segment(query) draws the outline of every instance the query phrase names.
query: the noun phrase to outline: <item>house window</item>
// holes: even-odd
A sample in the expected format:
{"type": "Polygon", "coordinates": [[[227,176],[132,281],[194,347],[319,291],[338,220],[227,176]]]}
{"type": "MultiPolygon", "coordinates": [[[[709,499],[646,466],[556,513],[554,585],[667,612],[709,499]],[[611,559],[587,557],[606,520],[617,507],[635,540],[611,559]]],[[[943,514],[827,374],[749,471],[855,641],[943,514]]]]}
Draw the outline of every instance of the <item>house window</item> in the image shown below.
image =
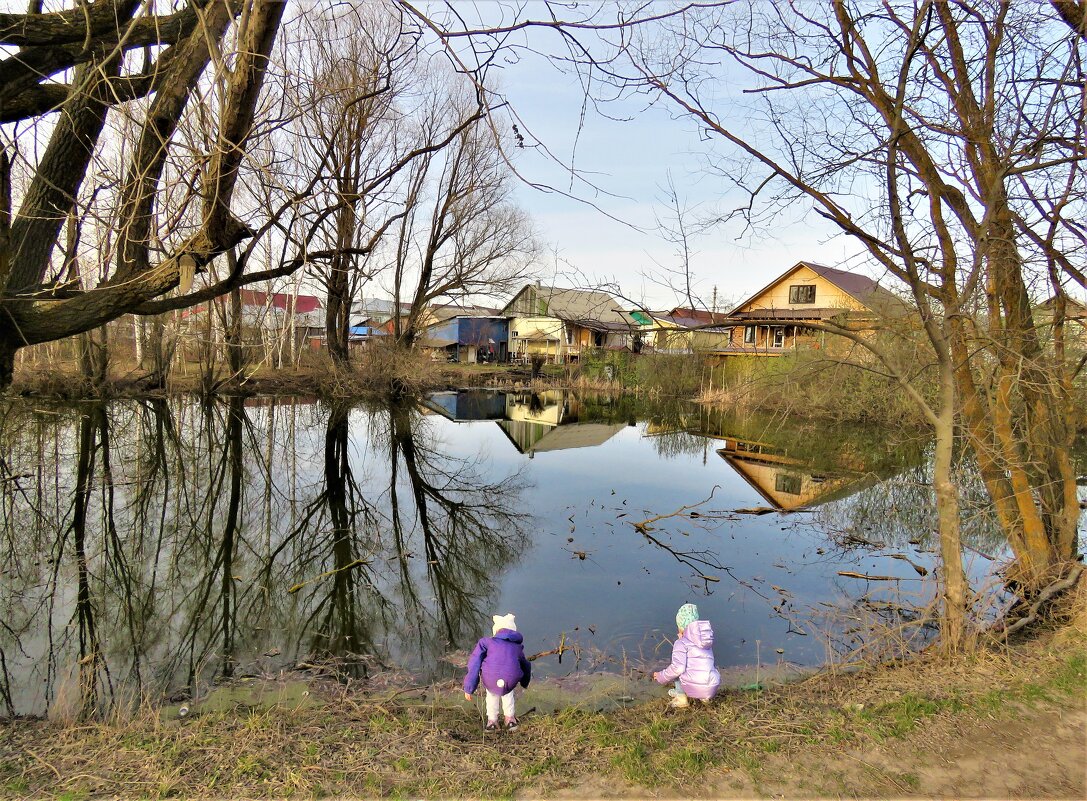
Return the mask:
{"type": "Polygon", "coordinates": [[[785,327],[775,327],[772,329],[773,333],[773,348],[780,348],[784,346],[785,334],[785,327]]]}
{"type": "Polygon", "coordinates": [[[512,331],[512,337],[517,337],[519,336],[517,331],[516,330],[512,331]]]}
{"type": "Polygon", "coordinates": [[[787,494],[796,495],[801,495],[801,480],[800,476],[780,473],[775,476],[775,487],[776,491],[787,494]]]}
{"type": "Polygon", "coordinates": [[[756,341],[756,326],[752,325],[744,326],[744,344],[749,345],[754,345],[756,341]]]}
{"type": "Polygon", "coordinates": [[[815,302],[815,297],[816,289],[815,285],[791,285],[789,288],[789,302],[795,304],[807,304],[815,302]]]}

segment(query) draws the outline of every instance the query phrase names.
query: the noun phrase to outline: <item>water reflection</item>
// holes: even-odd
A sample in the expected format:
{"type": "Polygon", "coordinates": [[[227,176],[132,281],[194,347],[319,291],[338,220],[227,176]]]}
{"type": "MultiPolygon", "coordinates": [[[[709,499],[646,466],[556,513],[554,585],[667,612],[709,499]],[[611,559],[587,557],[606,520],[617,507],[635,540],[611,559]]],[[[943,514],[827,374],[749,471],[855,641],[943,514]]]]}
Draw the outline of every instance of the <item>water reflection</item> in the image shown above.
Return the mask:
{"type": "MultiPolygon", "coordinates": [[[[936,561],[927,544],[933,522],[926,442],[889,442],[883,432],[835,432],[679,403],[647,405],[635,398],[548,393],[445,392],[417,402],[325,406],[312,399],[231,398],[213,403],[156,400],[55,407],[9,402],[0,425],[0,511],[6,560],[0,579],[0,703],[5,713],[95,715],[119,700],[197,693],[208,681],[304,665],[364,678],[376,668],[400,665],[426,680],[453,675],[443,656],[474,643],[493,612],[514,610],[540,652],[561,638],[614,658],[653,657],[678,603],[696,597],[721,633],[720,664],[749,665],[762,648],[781,648],[788,660],[809,665],[825,658],[811,609],[900,610],[904,589],[925,605],[936,561]],[[894,582],[860,582],[841,573],[893,575],[894,582]],[[760,505],[778,514],[742,514],[760,505]]],[[[967,546],[979,556],[974,576],[983,576],[1004,550],[988,517],[983,491],[966,464],[962,467],[967,546]]],[[[867,632],[836,624],[826,629],[830,648],[848,648],[867,632]]],[[[567,667],[540,663],[541,675],[567,667]]]]}
{"type": "Polygon", "coordinates": [[[391,405],[363,410],[234,397],[220,404],[148,402],[40,410],[12,405],[5,416],[0,502],[8,562],[2,575],[4,618],[0,635],[0,697],[8,715],[52,711],[85,716],[101,712],[116,700],[166,692],[185,694],[202,682],[304,662],[363,677],[374,664],[430,665],[481,628],[501,569],[516,562],[524,545],[523,512],[515,507],[523,485],[514,471],[493,481],[484,464],[441,458],[425,421],[415,408],[391,405]],[[359,480],[372,441],[386,442],[384,468],[359,480]]]}

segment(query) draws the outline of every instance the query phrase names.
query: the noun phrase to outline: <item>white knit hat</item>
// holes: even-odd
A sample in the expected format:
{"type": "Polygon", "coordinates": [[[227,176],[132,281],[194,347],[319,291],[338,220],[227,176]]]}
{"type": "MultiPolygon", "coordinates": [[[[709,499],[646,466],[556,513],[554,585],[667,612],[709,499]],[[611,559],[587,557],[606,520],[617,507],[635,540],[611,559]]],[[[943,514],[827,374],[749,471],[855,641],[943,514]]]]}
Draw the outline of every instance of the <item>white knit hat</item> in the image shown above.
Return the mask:
{"type": "Polygon", "coordinates": [[[493,622],[492,635],[497,634],[500,629],[507,629],[513,631],[517,631],[515,616],[512,612],[505,615],[492,615],[493,622]]]}

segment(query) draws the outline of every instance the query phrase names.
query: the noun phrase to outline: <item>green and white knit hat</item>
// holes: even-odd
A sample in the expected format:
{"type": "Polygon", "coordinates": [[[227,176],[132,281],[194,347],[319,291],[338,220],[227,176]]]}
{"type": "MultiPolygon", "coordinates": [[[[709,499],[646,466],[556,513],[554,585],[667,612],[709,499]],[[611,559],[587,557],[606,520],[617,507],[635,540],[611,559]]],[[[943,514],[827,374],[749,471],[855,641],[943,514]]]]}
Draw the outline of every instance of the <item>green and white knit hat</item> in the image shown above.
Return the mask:
{"type": "Polygon", "coordinates": [[[689,624],[699,619],[699,614],[697,606],[692,603],[686,603],[679,608],[676,615],[676,623],[679,630],[684,631],[689,624]]]}

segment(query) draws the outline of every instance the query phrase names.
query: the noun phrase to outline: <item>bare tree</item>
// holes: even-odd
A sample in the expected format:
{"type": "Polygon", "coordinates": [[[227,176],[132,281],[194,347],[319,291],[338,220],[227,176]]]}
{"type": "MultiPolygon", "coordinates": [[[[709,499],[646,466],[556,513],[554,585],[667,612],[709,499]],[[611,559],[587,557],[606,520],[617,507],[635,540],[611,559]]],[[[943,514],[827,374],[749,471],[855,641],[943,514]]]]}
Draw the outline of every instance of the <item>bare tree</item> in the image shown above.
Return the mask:
{"type": "Polygon", "coordinates": [[[894,360],[866,330],[823,324],[869,351],[918,403],[937,434],[936,482],[945,577],[946,644],[954,650],[961,640],[966,593],[960,558],[958,494],[950,469],[958,422],[962,423],[1017,563],[1008,576],[1029,593],[1061,573],[1074,555],[1078,505],[1071,463],[1070,382],[1068,367],[1042,346],[1032,312],[1031,290],[1059,292],[1068,280],[1083,285],[1083,166],[1085,158],[1084,45],[1077,3],[1029,4],[912,1],[865,5],[838,0],[832,3],[702,3],[665,9],[643,6],[607,16],[598,8],[572,20],[519,18],[501,27],[468,28],[458,17],[438,21],[403,3],[444,38],[456,58],[463,38],[472,40],[474,63],[487,63],[515,34],[565,68],[578,68],[594,96],[643,94],[696,121],[734,169],[720,171],[744,197],[726,221],[736,220],[758,232],[789,204],[805,203],[858,244],[862,255],[908,286],[916,324],[934,355],[938,396],[931,403],[918,391],[912,367],[894,360]],[[561,44],[551,49],[528,37],[534,31],[557,35],[561,44]],[[731,88],[727,104],[720,100],[724,84],[731,88]]]}
{"type": "Polygon", "coordinates": [[[183,274],[200,268],[252,233],[230,209],[272,46],[285,9],[281,2],[186,2],[176,11],[157,13],[157,6],[132,0],[105,0],[52,14],[33,7],[29,13],[0,15],[0,43],[19,49],[0,62],[0,119],[6,123],[30,122],[38,136],[49,139],[39,158],[21,147],[24,128],[4,136],[0,156],[0,279],[3,290],[3,314],[0,323],[0,383],[10,383],[14,352],[25,345],[71,336],[98,326],[178,286],[183,274]],[[118,223],[115,265],[102,268],[97,286],[87,289],[53,286],[56,270],[52,259],[64,219],[100,178],[92,168],[108,114],[120,107],[143,109],[138,138],[112,198],[118,223]],[[185,239],[160,250],[156,201],[174,134],[189,105],[195,86],[208,74],[219,80],[220,103],[215,115],[217,148],[198,156],[199,168],[188,177],[199,223],[185,239]]]}
{"type": "Polygon", "coordinates": [[[409,175],[394,257],[393,293],[395,304],[405,300],[411,305],[406,320],[397,315],[394,330],[397,341],[410,345],[416,339],[427,305],[442,297],[495,296],[506,294],[524,280],[537,251],[528,219],[511,201],[511,175],[491,130],[484,124],[481,104],[439,100],[429,109],[420,130],[425,142],[439,135],[448,127],[447,119],[469,120],[444,153],[418,160],[409,175]]]}

